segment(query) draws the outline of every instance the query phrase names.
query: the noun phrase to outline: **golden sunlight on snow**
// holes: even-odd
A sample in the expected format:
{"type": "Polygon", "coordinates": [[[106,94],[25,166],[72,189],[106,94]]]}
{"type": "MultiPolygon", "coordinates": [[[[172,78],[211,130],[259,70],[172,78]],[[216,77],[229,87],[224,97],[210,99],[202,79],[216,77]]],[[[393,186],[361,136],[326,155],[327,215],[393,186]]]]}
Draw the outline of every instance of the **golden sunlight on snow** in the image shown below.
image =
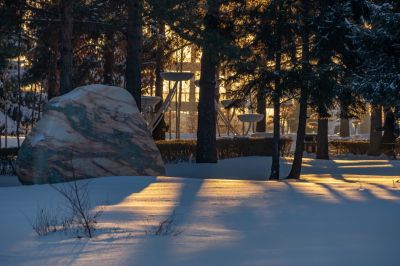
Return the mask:
{"type": "MultiPolygon", "coordinates": [[[[323,161],[306,158],[301,180],[263,181],[165,177],[112,177],[95,179],[90,183],[91,194],[98,210],[104,211],[97,224],[96,236],[89,241],[72,239],[61,235],[44,238],[32,238],[33,233],[28,223],[24,231],[18,232],[22,240],[7,245],[7,260],[18,262],[22,249],[33,265],[209,265],[209,261],[223,260],[222,265],[275,265],[275,261],[280,261],[279,265],[312,265],[314,261],[322,262],[314,265],[348,265],[340,254],[346,254],[355,260],[362,254],[370,260],[377,258],[392,258],[398,243],[398,221],[400,217],[397,210],[400,203],[400,161],[376,160],[339,160],[323,161]],[[165,235],[155,235],[159,225],[173,216],[169,232],[165,235]],[[338,251],[331,255],[332,250],[338,251]]],[[[54,192],[49,186],[33,186],[28,188],[18,187],[8,190],[4,189],[0,196],[3,201],[14,196],[21,202],[20,206],[26,208],[24,212],[34,212],[32,197],[46,203],[47,195],[54,192]],[[31,190],[30,196],[26,196],[27,189],[31,190]]],[[[263,158],[254,157],[238,161],[231,159],[217,165],[225,171],[238,173],[238,168],[246,168],[241,174],[250,173],[245,166],[251,166],[253,176],[257,176],[267,161],[263,158]]],[[[0,206],[11,215],[9,223],[22,215],[20,210],[7,209],[10,204],[6,203],[0,206]]],[[[287,172],[288,163],[282,161],[282,172],[287,172]]],[[[4,226],[0,231],[2,236],[9,234],[4,226]]],[[[202,167],[210,167],[205,164],[194,171],[203,171],[202,167]]],[[[217,177],[221,169],[213,169],[217,177]]],[[[394,265],[385,263],[372,265],[394,265]]],[[[366,265],[355,263],[349,265],[366,265]]]]}

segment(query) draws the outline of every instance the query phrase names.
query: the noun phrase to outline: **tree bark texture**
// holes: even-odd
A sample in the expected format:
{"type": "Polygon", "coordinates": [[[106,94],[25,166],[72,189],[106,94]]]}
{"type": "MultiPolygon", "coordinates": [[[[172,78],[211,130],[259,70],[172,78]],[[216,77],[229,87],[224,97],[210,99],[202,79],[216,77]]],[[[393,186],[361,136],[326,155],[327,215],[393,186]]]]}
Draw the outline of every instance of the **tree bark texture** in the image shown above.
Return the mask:
{"type": "Polygon", "coordinates": [[[141,110],[141,75],[142,53],[142,20],[143,4],[143,0],[128,0],[128,13],[127,36],[127,49],[126,70],[125,79],[126,85],[126,89],[131,93],[135,100],[138,108],[141,110]]]}
{"type": "Polygon", "coordinates": [[[61,0],[61,60],[60,83],[60,93],[63,94],[70,92],[73,88],[73,82],[72,84],[73,74],[73,12],[74,0],[61,0]]]}

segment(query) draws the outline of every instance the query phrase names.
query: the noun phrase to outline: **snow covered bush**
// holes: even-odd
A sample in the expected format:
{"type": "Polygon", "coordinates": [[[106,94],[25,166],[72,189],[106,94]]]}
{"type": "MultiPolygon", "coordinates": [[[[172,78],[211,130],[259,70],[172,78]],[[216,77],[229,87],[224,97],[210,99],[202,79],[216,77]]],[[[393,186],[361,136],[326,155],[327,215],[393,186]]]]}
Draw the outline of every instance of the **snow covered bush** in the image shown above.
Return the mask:
{"type": "Polygon", "coordinates": [[[45,236],[52,232],[62,231],[64,232],[73,231],[79,239],[84,236],[87,237],[92,238],[96,229],[97,220],[102,213],[102,210],[93,212],[89,195],[89,181],[79,180],[73,171],[74,180],[70,182],[49,185],[54,189],[65,199],[65,204],[66,210],[62,208],[62,213],[52,212],[45,208],[38,208],[36,216],[31,224],[32,227],[39,236],[45,236]]]}
{"type": "MultiPolygon", "coordinates": [[[[272,152],[272,138],[227,138],[225,139],[217,139],[217,152],[219,160],[230,158],[252,156],[271,156],[272,152]]],[[[190,161],[195,158],[196,150],[196,140],[166,140],[162,141],[156,141],[156,144],[160,151],[164,162],[171,162],[190,161]]],[[[290,153],[291,139],[287,138],[281,138],[281,154],[284,155],[290,153]]]]}
{"type": "Polygon", "coordinates": [[[369,146],[369,142],[364,140],[334,140],[329,142],[329,148],[332,154],[349,154],[362,155],[367,154],[369,146]]]}

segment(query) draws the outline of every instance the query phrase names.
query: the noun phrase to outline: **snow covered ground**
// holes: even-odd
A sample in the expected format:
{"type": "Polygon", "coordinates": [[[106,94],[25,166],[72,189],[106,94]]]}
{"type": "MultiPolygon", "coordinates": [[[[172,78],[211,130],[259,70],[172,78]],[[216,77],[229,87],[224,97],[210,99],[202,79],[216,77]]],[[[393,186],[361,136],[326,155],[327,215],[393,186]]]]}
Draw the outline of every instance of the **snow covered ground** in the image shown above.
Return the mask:
{"type": "MultiPolygon", "coordinates": [[[[400,198],[400,162],[384,160],[348,160],[320,161],[306,158],[301,181],[259,181],[266,177],[265,173],[269,168],[270,158],[250,157],[222,160],[217,166],[181,164],[167,166],[167,175],[202,177],[198,178],[158,177],[113,177],[94,179],[89,184],[92,203],[99,208],[104,208],[104,213],[100,218],[96,237],[92,239],[79,239],[60,233],[37,237],[27,221],[34,218],[38,206],[47,206],[56,212],[62,210],[63,200],[57,192],[48,185],[5,187],[0,187],[0,265],[283,265],[382,266],[400,266],[399,246],[400,198]],[[156,236],[148,233],[153,227],[174,212],[176,216],[173,226],[180,235],[156,236]],[[222,178],[224,179],[211,179],[203,177],[222,178]]],[[[288,163],[282,165],[282,172],[289,171],[288,163]]]]}

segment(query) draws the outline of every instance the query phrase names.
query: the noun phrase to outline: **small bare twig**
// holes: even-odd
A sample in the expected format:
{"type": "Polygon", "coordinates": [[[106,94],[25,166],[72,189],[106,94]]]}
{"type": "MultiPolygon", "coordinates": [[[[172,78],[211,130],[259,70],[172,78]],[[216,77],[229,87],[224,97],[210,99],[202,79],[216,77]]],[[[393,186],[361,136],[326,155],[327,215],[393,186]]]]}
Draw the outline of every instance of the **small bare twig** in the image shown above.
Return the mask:
{"type": "Polygon", "coordinates": [[[163,220],[157,225],[146,231],[146,234],[149,234],[159,236],[169,236],[167,235],[177,236],[179,235],[184,231],[182,230],[177,229],[177,224],[176,214],[174,210],[173,213],[163,220]]]}
{"type": "Polygon", "coordinates": [[[93,233],[96,227],[97,220],[101,215],[103,211],[101,210],[95,212],[91,211],[91,206],[88,187],[89,182],[79,181],[71,161],[73,181],[65,183],[61,185],[50,185],[65,198],[71,211],[72,221],[78,228],[82,229],[84,233],[87,237],[91,238],[93,237],[93,233]]]}
{"type": "Polygon", "coordinates": [[[51,232],[56,232],[57,230],[58,220],[57,216],[53,214],[47,209],[38,207],[37,210],[36,216],[34,220],[30,222],[33,229],[39,236],[43,236],[47,235],[51,232]]]}

